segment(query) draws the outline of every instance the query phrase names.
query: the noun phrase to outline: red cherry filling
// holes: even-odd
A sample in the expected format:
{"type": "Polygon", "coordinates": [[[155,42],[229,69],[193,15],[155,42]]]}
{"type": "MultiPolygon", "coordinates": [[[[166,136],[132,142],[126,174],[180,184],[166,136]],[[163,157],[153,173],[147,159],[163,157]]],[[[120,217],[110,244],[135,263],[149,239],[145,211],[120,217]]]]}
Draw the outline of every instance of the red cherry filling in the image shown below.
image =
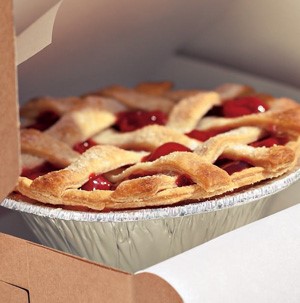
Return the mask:
{"type": "Polygon", "coordinates": [[[169,142],[160,146],[151,153],[143,158],[142,161],[143,162],[151,162],[161,157],[177,151],[184,152],[191,152],[191,149],[181,144],[174,142],[169,142]]]}
{"type": "Polygon", "coordinates": [[[38,177],[46,174],[52,171],[54,171],[58,169],[57,167],[48,162],[46,162],[36,167],[30,169],[28,168],[23,168],[21,174],[21,176],[26,177],[32,180],[33,180],[38,177]]]}
{"type": "Polygon", "coordinates": [[[38,117],[36,118],[36,122],[33,124],[26,127],[27,128],[33,128],[38,130],[43,131],[49,128],[59,120],[60,116],[54,112],[50,111],[47,111],[40,113],[38,117]]]}
{"type": "Polygon", "coordinates": [[[248,96],[244,97],[239,97],[225,101],[223,105],[223,116],[226,117],[237,117],[251,114],[264,112],[269,109],[268,105],[262,100],[260,98],[253,96],[248,96]]]}
{"type": "Polygon", "coordinates": [[[255,147],[271,147],[274,145],[284,145],[289,142],[289,139],[287,135],[283,133],[281,133],[276,129],[276,125],[272,125],[274,126],[270,126],[270,129],[268,133],[265,137],[260,140],[257,141],[250,144],[248,145],[255,147]]]}
{"type": "Polygon", "coordinates": [[[179,187],[187,186],[192,185],[196,183],[187,175],[181,175],[179,176],[178,176],[175,182],[178,187],[179,187]]]}
{"type": "Polygon", "coordinates": [[[73,150],[74,150],[80,153],[81,154],[83,153],[90,148],[96,145],[97,145],[97,143],[91,139],[89,139],[83,142],[78,143],[73,146],[73,150]]]}
{"type": "Polygon", "coordinates": [[[204,115],[207,116],[213,116],[222,117],[223,115],[223,111],[222,106],[214,106],[204,115]]]}
{"type": "Polygon", "coordinates": [[[284,137],[275,137],[272,136],[268,137],[259,141],[254,142],[250,144],[251,146],[256,147],[272,147],[274,145],[285,145],[288,141],[288,139],[284,137]]]}
{"type": "Polygon", "coordinates": [[[210,129],[212,130],[207,130],[203,131],[199,130],[193,130],[190,132],[185,134],[189,137],[200,141],[203,142],[209,139],[210,138],[215,136],[223,132],[224,132],[224,130],[218,129],[210,129]]]}
{"type": "Polygon", "coordinates": [[[236,161],[229,159],[220,159],[215,162],[215,166],[216,165],[224,170],[230,175],[234,174],[233,173],[241,171],[247,168],[253,167],[250,163],[240,160],[236,160],[236,161]]]}
{"type": "Polygon", "coordinates": [[[81,189],[86,191],[103,190],[110,190],[112,187],[112,183],[110,182],[104,177],[101,174],[97,175],[94,173],[93,173],[89,176],[89,180],[83,185],[82,185],[81,189]]]}
{"type": "Polygon", "coordinates": [[[167,121],[167,117],[165,113],[162,112],[157,110],[155,111],[150,111],[148,112],[139,110],[137,111],[125,112],[121,112],[117,114],[117,120],[115,125],[116,129],[122,132],[127,132],[135,130],[143,127],[149,125],[154,124],[165,125],[167,121]]]}

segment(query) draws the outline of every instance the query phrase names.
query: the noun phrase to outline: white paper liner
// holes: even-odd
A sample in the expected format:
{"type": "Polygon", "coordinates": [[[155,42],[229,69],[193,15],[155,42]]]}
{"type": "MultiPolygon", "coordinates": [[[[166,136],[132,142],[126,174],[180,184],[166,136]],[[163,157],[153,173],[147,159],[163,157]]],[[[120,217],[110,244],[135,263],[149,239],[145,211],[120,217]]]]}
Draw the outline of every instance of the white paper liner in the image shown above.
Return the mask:
{"type": "Polygon", "coordinates": [[[212,303],[260,303],[264,302],[281,303],[300,303],[300,289],[299,285],[300,277],[300,237],[300,204],[294,206],[236,230],[195,248],[185,253],[145,269],[144,272],[155,274],[167,281],[178,293],[185,303],[207,302],[212,303]]]}

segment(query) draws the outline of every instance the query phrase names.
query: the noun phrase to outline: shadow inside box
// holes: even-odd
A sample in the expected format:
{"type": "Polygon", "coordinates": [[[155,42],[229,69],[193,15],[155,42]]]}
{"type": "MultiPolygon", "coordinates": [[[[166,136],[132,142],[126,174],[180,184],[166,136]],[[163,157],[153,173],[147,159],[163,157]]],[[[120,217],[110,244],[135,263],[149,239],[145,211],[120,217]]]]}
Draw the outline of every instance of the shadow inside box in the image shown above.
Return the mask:
{"type": "Polygon", "coordinates": [[[33,233],[28,227],[20,213],[17,211],[11,210],[0,206],[0,232],[18,237],[27,240],[37,243],[40,243],[33,233]]]}

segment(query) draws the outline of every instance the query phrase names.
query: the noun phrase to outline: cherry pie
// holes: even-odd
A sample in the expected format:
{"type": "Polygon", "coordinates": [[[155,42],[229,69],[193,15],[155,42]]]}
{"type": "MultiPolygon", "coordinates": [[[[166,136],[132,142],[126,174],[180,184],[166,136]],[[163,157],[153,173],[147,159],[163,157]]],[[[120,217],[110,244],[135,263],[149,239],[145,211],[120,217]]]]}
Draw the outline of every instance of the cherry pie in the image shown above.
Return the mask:
{"type": "Polygon", "coordinates": [[[284,174],[294,167],[298,159],[300,142],[300,105],[294,101],[286,98],[275,99],[271,96],[255,92],[252,88],[235,84],[224,84],[213,91],[191,90],[174,90],[170,81],[159,83],[142,83],[131,89],[120,86],[112,86],[83,96],[59,99],[47,98],[38,98],[30,101],[21,108],[22,126],[21,130],[22,172],[15,190],[27,197],[43,203],[72,206],[83,206],[94,210],[125,209],[167,205],[201,200],[226,193],[257,182],[284,174]]]}

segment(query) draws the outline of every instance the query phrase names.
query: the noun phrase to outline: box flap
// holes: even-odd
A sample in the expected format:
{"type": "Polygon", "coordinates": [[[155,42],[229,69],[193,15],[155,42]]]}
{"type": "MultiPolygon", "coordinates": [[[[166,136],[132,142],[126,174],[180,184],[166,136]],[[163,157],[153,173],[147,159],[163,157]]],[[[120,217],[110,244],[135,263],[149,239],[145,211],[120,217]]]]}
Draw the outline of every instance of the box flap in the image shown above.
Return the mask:
{"type": "Polygon", "coordinates": [[[15,20],[15,26],[16,34],[18,35],[28,28],[32,24],[41,16],[43,15],[58,3],[61,0],[45,0],[41,1],[37,0],[26,1],[14,0],[13,3],[13,8],[15,20]]]}
{"type": "Polygon", "coordinates": [[[0,130],[0,136],[2,144],[2,148],[0,150],[0,181],[0,200],[2,201],[14,187],[19,173],[19,144],[17,104],[16,101],[17,97],[16,88],[16,76],[14,52],[14,36],[12,12],[11,1],[9,0],[0,1],[0,55],[0,101],[1,99],[0,114],[1,123],[0,130]]]}
{"type": "Polygon", "coordinates": [[[75,257],[40,246],[27,241],[3,234],[0,234],[0,261],[1,265],[0,280],[29,290],[31,303],[40,302],[99,302],[99,298],[105,301],[111,300],[112,302],[116,302],[122,299],[123,302],[130,302],[131,296],[131,282],[129,274],[112,269],[75,257]]]}
{"type": "Polygon", "coordinates": [[[0,281],[0,302],[11,303],[16,303],[14,302],[23,303],[29,303],[29,299],[27,291],[23,289],[13,285],[0,281]]]}
{"type": "Polygon", "coordinates": [[[102,300],[105,302],[118,302],[118,300],[124,302],[130,302],[130,276],[129,274],[114,270],[89,262],[39,246],[32,244],[28,244],[28,264],[30,284],[30,297],[33,303],[36,302],[98,302],[102,300]]]}
{"type": "Polygon", "coordinates": [[[53,27],[56,15],[59,7],[60,7],[62,0],[55,5],[49,9],[46,13],[41,16],[17,36],[16,43],[16,60],[17,65],[27,60],[34,55],[49,45],[52,41],[52,37],[53,27]]]}
{"type": "Polygon", "coordinates": [[[153,274],[142,273],[136,276],[70,255],[4,234],[0,234],[0,281],[26,289],[30,292],[30,303],[49,302],[99,302],[99,300],[106,302],[158,302],[162,299],[163,302],[182,302],[180,297],[172,287],[161,278],[153,274]]]}
{"type": "Polygon", "coordinates": [[[11,236],[8,236],[4,234],[0,234],[0,257],[1,263],[0,280],[20,287],[25,289],[29,288],[27,260],[28,254],[26,241],[17,239],[11,236]]]}
{"type": "MultiPolygon", "coordinates": [[[[183,253],[143,270],[158,275],[170,283],[182,297],[185,302],[208,302],[212,303],[227,302],[241,302],[245,303],[260,302],[300,302],[300,290],[299,286],[300,276],[300,237],[300,204],[292,207],[232,231],[183,253]]],[[[293,198],[299,201],[299,195],[293,198]]]]}

